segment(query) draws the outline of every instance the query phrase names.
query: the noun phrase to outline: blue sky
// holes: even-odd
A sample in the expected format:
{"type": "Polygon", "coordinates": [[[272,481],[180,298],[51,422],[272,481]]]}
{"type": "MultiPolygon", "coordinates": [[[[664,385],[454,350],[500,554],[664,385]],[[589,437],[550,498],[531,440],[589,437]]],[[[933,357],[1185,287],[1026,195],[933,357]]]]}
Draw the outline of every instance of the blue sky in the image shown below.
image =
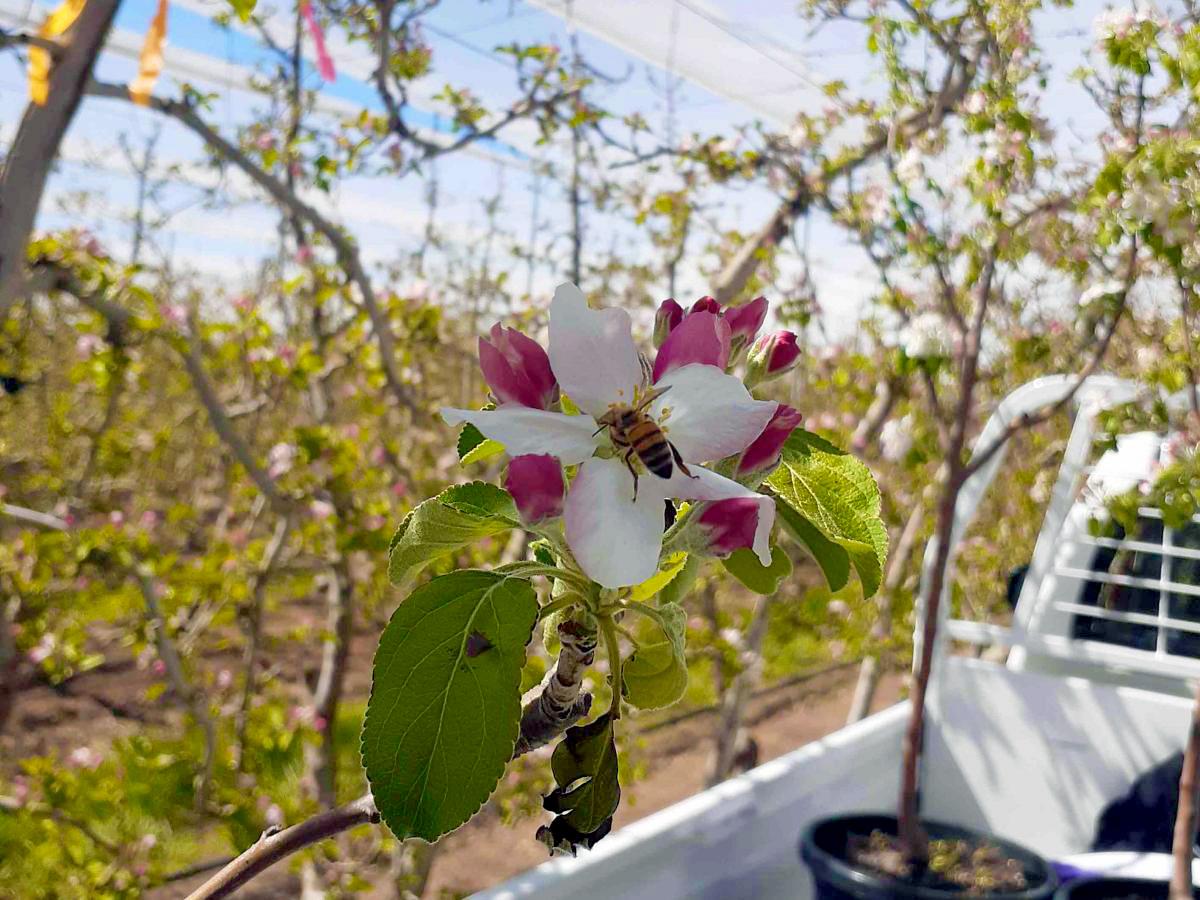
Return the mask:
{"type": "MultiPolygon", "coordinates": [[[[814,36],[795,14],[794,0],[700,2],[693,0],[574,0],[569,23],[561,0],[538,0],[537,4],[447,0],[427,18],[436,71],[415,97],[414,123],[427,128],[443,128],[428,97],[446,82],[469,85],[487,101],[500,104],[512,96],[512,70],[492,49],[508,41],[551,41],[564,46],[574,25],[585,56],[594,66],[624,80],[606,89],[602,102],[617,113],[640,111],[658,128],[665,121],[661,86],[667,65],[684,77],[676,102],[678,130],[713,133],[765,116],[782,125],[793,111],[821,102],[805,81],[807,70],[861,84],[871,61],[848,29],[825,28],[814,36]]],[[[185,167],[162,192],[166,205],[179,211],[156,239],[173,250],[176,260],[202,274],[233,282],[252,274],[259,259],[274,252],[277,216],[248,185],[233,177],[217,185],[228,206],[209,210],[193,181],[215,184],[199,141],[183,129],[128,104],[91,99],[80,111],[41,217],[43,227],[86,224],[119,253],[127,241],[128,227],[121,219],[132,206],[134,184],[116,143],[123,132],[134,145],[161,126],[160,157],[185,167]]],[[[225,129],[262,117],[262,103],[241,87],[249,70],[271,58],[251,35],[213,25],[203,11],[219,7],[206,0],[176,0],[171,6],[167,73],[158,90],[173,93],[181,80],[192,80],[221,94],[210,118],[225,129]]],[[[506,219],[523,235],[531,212],[531,175],[521,162],[540,151],[519,132],[484,156],[457,156],[438,164],[443,196],[438,219],[449,239],[470,242],[478,232],[481,200],[503,182],[506,219]]],[[[357,233],[368,260],[381,264],[416,245],[424,219],[420,179],[392,180],[353,178],[326,200],[328,210],[357,233]]],[[[1086,3],[1082,7],[1048,13],[1039,22],[1039,33],[1062,60],[1049,114],[1065,139],[1086,146],[1099,123],[1065,77],[1090,39],[1090,24],[1101,3],[1086,3]]],[[[812,235],[817,280],[835,332],[847,330],[874,283],[863,261],[833,229],[816,227],[812,235]]],[[[331,50],[340,70],[337,82],[321,87],[332,117],[362,107],[379,109],[373,90],[361,80],[371,70],[366,48],[342,46],[332,34],[331,50]]],[[[154,0],[123,0],[111,46],[98,67],[101,78],[120,81],[132,76],[137,46],[153,12],[154,0]]],[[[767,215],[775,201],[764,188],[728,191],[719,198],[722,225],[752,228],[767,215]]],[[[0,62],[0,147],[10,137],[24,105],[25,77],[8,53],[0,62]]],[[[630,255],[642,253],[636,233],[594,216],[588,239],[602,246],[627,245],[630,255]]],[[[541,201],[541,215],[565,230],[563,198],[548,194],[541,201]]],[[[0,0],[0,21],[9,24],[31,7],[25,0],[0,0]]],[[[702,293],[706,288],[694,267],[686,272],[684,296],[702,293]]],[[[548,287],[563,273],[539,272],[539,287],[548,287]]],[[[310,68],[310,84],[321,84],[310,68]]]]}

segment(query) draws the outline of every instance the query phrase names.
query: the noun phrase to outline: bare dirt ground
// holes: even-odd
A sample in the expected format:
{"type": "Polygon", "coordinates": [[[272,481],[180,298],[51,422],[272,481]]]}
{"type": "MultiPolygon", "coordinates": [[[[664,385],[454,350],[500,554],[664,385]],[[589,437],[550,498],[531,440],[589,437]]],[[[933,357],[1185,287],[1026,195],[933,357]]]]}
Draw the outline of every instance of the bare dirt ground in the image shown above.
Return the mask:
{"type": "MultiPolygon", "coordinates": [[[[150,726],[175,724],[179,717],[172,704],[147,703],[141,698],[155,678],[126,661],[115,661],[75,679],[62,689],[30,684],[21,691],[13,718],[0,737],[0,762],[45,753],[64,755],[82,744],[101,747],[117,737],[150,726]]],[[[496,812],[487,810],[444,841],[438,850],[425,898],[461,897],[502,881],[546,860],[545,848],[532,837],[538,822],[527,818],[506,826],[496,812]]],[[[822,737],[843,726],[858,670],[852,666],[828,671],[803,681],[767,691],[751,702],[746,725],[758,744],[762,763],[822,737]]],[[[626,790],[614,826],[620,828],[702,790],[709,761],[715,716],[706,712],[646,733],[637,759],[645,766],[645,776],[626,790]]],[[[284,866],[277,866],[236,895],[246,900],[300,896],[299,879],[284,866]]],[[[365,627],[355,636],[351,659],[364,661],[348,673],[347,696],[362,697],[369,691],[370,655],[378,633],[365,627]]],[[[874,702],[876,711],[896,702],[902,694],[902,676],[892,673],[883,679],[874,702]]],[[[175,882],[150,894],[157,900],[183,898],[208,877],[203,875],[175,882]]],[[[303,676],[304,661],[297,659],[283,662],[278,677],[294,683],[303,676]]],[[[205,666],[236,664],[235,654],[206,656],[205,666]]]]}

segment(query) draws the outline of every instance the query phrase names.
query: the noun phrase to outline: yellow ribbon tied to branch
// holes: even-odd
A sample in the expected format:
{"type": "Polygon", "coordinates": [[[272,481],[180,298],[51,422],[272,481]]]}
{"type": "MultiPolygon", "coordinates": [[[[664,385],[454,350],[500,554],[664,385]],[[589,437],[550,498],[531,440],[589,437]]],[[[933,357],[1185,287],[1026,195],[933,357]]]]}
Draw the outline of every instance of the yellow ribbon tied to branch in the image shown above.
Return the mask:
{"type": "MultiPolygon", "coordinates": [[[[49,80],[52,64],[51,53],[43,47],[32,46],[29,52],[29,88],[31,101],[38,106],[45,105],[49,94],[49,80]]],[[[38,37],[47,40],[53,40],[67,31],[76,20],[84,8],[86,0],[65,0],[51,12],[39,30],[38,37]]]]}
{"type": "Polygon", "coordinates": [[[128,88],[131,99],[139,105],[148,105],[151,93],[163,66],[163,53],[167,24],[168,0],[159,0],[156,11],[145,37],[139,61],[139,70],[137,75],[130,83],[128,88]]]}

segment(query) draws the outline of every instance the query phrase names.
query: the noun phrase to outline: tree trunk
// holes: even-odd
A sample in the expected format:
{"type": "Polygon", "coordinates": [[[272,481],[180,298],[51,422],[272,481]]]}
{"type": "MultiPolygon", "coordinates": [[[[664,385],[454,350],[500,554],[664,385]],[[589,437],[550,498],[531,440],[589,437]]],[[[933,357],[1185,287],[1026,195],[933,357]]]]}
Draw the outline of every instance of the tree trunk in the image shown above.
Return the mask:
{"type": "Polygon", "coordinates": [[[1173,851],[1174,863],[1169,892],[1170,900],[1190,900],[1193,896],[1192,877],[1193,846],[1195,841],[1198,779],[1200,767],[1200,685],[1198,683],[1179,785],[1178,807],[1173,836],[1173,851]]]}
{"type": "Polygon", "coordinates": [[[119,5],[119,0],[89,0],[68,33],[69,39],[54,60],[49,79],[49,92],[45,105],[31,103],[27,106],[0,177],[0,323],[23,291],[26,248],[52,166],[58,156],[62,139],[75,114],[119,5]]]}
{"type": "Polygon", "coordinates": [[[715,742],[714,760],[707,781],[708,786],[715,786],[730,776],[739,748],[739,739],[746,705],[762,673],[762,648],[768,627],[771,596],[757,596],[746,641],[746,652],[750,657],[745,666],[725,692],[721,702],[720,717],[715,742]]]}
{"type": "MultiPolygon", "coordinates": [[[[895,595],[903,582],[907,567],[923,518],[923,508],[918,500],[914,506],[888,562],[888,567],[880,593],[878,619],[873,629],[873,638],[885,642],[892,634],[892,611],[895,595]]],[[[868,716],[883,670],[880,653],[874,653],[863,660],[846,724],[853,724],[868,716]]]]}

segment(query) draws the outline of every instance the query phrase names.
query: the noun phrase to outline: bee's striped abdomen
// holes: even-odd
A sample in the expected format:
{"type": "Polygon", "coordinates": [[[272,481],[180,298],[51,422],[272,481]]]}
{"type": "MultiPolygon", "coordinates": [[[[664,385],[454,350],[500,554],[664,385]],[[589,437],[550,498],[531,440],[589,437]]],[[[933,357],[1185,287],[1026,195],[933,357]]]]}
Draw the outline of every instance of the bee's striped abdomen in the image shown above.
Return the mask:
{"type": "Polygon", "coordinates": [[[626,437],[641,461],[651,473],[663,478],[669,478],[673,470],[672,455],[669,443],[659,426],[649,419],[642,419],[626,432],[626,437]]]}

